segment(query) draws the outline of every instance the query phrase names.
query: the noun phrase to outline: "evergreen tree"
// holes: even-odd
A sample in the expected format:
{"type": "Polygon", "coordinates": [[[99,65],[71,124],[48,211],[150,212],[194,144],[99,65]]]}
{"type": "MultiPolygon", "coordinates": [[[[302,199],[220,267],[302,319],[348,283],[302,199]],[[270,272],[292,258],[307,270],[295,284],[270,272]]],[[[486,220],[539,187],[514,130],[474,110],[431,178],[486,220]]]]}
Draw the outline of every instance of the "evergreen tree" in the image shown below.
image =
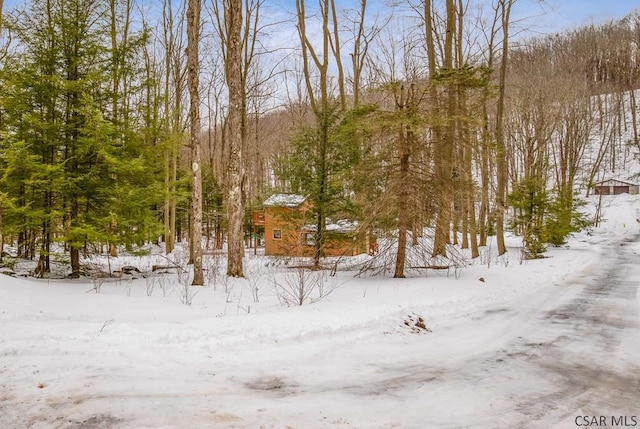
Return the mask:
{"type": "MultiPolygon", "coordinates": [[[[80,276],[80,251],[90,243],[142,244],[157,234],[156,192],[148,192],[157,184],[151,167],[156,149],[144,138],[148,133],[142,123],[136,124],[136,117],[128,102],[107,107],[113,98],[112,75],[110,71],[104,4],[100,1],[62,0],[34,0],[26,10],[11,21],[10,29],[20,44],[14,63],[2,71],[2,85],[5,90],[2,106],[5,127],[3,184],[12,207],[7,210],[4,230],[10,229],[18,232],[20,256],[34,257],[38,241],[39,262],[37,272],[41,276],[50,270],[49,256],[53,240],[63,241],[70,253],[72,276],[80,276]]],[[[132,78],[134,71],[127,61],[134,61],[135,45],[129,45],[130,49],[125,51],[127,60],[120,64],[120,74],[132,78]]],[[[138,39],[137,50],[144,42],[142,35],[138,39]]]]}
{"type": "Polygon", "coordinates": [[[354,165],[359,164],[360,136],[359,127],[363,126],[361,117],[370,111],[364,107],[342,114],[337,109],[328,115],[326,127],[327,137],[323,136],[323,130],[316,127],[304,127],[292,138],[290,153],[280,158],[276,167],[278,176],[289,184],[288,191],[304,195],[314,204],[314,212],[322,211],[324,220],[340,214],[354,214],[354,200],[351,195],[354,177],[354,165]],[[322,138],[326,138],[326,143],[321,144],[322,138]]]}

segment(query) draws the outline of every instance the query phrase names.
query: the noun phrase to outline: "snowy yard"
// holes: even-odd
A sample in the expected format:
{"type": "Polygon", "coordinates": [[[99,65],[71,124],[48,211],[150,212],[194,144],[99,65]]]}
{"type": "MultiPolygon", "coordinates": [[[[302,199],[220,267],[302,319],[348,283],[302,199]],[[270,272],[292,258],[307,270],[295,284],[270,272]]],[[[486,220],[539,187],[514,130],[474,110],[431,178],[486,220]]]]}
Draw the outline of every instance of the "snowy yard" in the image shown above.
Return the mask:
{"type": "MultiPolygon", "coordinates": [[[[136,279],[108,280],[95,292],[96,283],[89,280],[38,280],[0,276],[0,428],[412,428],[435,427],[515,427],[531,418],[530,427],[549,427],[543,412],[537,417],[514,407],[514,399],[523,389],[552,390],[555,382],[535,377],[523,363],[501,373],[483,357],[485,352],[513,344],[515,332],[533,324],[537,309],[574,299],[584,280],[598,273],[608,245],[638,233],[637,213],[640,203],[633,195],[605,198],[604,223],[599,229],[577,235],[563,248],[549,249],[546,259],[520,262],[515,238],[506,258],[487,253],[456,275],[433,270],[420,277],[396,279],[385,277],[355,277],[355,271],[339,271],[335,278],[326,276],[318,280],[329,294],[316,302],[286,306],[275,286],[295,283],[298,272],[267,258],[246,256],[248,279],[211,279],[207,287],[184,289],[175,273],[136,279]],[[474,367],[459,373],[457,367],[476,356],[474,367]],[[488,379],[497,387],[480,388],[488,379]],[[422,318],[427,329],[415,325],[422,318]]],[[[619,348],[610,365],[639,364],[637,338],[619,348]]],[[[111,264],[151,266],[151,258],[120,257],[111,264]]],[[[555,422],[561,427],[575,427],[574,416],[581,410],[565,410],[566,419],[555,422]]],[[[640,307],[638,294],[630,303],[635,315],[640,307]]],[[[310,292],[312,300],[320,294],[317,289],[310,292]]],[[[580,353],[594,353],[588,346],[580,353]]],[[[613,412],[612,405],[600,412],[613,412]]]]}

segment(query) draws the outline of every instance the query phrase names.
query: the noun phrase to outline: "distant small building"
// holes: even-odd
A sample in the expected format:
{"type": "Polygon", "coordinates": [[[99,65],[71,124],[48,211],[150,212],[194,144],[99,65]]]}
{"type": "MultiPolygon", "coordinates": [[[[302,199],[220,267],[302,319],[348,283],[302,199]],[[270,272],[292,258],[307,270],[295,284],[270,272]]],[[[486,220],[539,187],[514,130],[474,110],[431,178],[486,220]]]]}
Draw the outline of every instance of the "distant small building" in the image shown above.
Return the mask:
{"type": "MultiPolygon", "coordinates": [[[[311,203],[303,196],[295,194],[275,194],[264,201],[265,256],[288,256],[292,257],[307,256],[312,256],[315,248],[315,235],[316,227],[313,223],[314,216],[311,203]]],[[[324,250],[326,256],[351,256],[367,252],[368,248],[367,238],[362,234],[358,234],[357,222],[342,220],[335,222],[327,219],[324,250]]]]}
{"type": "Polygon", "coordinates": [[[311,205],[304,196],[293,194],[276,194],[271,196],[263,203],[264,209],[265,255],[270,256],[297,256],[301,255],[302,239],[301,235],[303,226],[311,220],[311,205]]]}
{"type": "Polygon", "coordinates": [[[636,184],[615,179],[609,179],[599,182],[597,182],[594,187],[594,193],[597,195],[617,195],[625,193],[633,195],[638,195],[640,186],[636,184]]]}

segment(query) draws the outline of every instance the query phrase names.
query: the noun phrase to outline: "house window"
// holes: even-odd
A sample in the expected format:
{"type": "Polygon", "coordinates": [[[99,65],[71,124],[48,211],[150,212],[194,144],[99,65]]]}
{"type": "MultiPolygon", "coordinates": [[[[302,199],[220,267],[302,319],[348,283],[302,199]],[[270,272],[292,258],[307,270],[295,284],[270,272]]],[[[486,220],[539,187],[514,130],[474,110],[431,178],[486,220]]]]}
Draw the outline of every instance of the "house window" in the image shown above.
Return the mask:
{"type": "Polygon", "coordinates": [[[315,246],[315,234],[313,233],[304,233],[302,239],[303,244],[309,246],[315,246]]]}
{"type": "Polygon", "coordinates": [[[273,236],[274,240],[281,240],[282,238],[282,231],[278,229],[273,231],[273,236]]]}

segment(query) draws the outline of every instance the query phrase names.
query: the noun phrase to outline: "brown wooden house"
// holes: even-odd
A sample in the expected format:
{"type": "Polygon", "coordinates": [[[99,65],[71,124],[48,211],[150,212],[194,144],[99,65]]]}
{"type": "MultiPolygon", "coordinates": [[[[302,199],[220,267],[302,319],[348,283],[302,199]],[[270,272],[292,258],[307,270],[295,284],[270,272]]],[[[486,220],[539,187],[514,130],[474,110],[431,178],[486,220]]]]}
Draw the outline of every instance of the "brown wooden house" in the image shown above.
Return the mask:
{"type": "Polygon", "coordinates": [[[635,195],[639,193],[639,185],[615,179],[607,179],[609,180],[602,181],[595,184],[594,189],[595,195],[619,195],[625,193],[635,195]]]}
{"type": "MultiPolygon", "coordinates": [[[[315,242],[315,225],[313,225],[313,218],[312,205],[304,196],[293,194],[275,194],[268,198],[264,204],[265,256],[283,256],[296,257],[313,255],[315,242]]],[[[333,222],[327,220],[324,251],[326,256],[352,256],[368,251],[367,239],[357,232],[357,223],[344,220],[333,222]]]]}

